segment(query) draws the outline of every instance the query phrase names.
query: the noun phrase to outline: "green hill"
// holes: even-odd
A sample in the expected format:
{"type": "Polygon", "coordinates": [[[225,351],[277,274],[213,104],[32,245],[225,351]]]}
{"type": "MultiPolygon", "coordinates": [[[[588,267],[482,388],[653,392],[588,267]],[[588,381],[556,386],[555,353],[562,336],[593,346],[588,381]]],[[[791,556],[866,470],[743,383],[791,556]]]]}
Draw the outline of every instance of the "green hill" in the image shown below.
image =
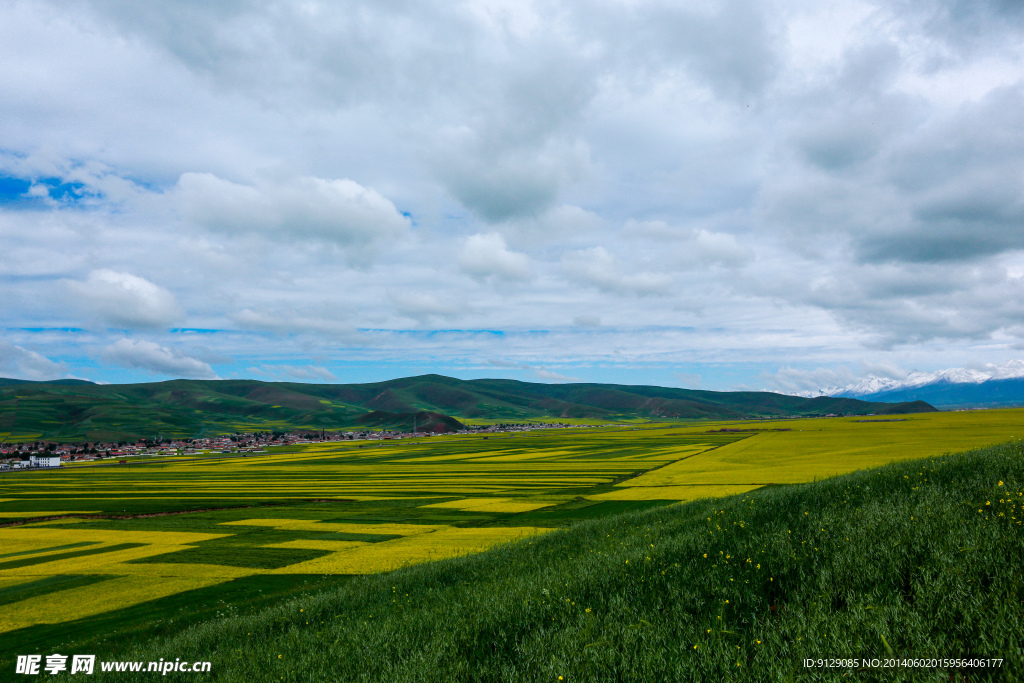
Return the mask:
{"type": "Polygon", "coordinates": [[[464,420],[527,421],[569,419],[731,419],[754,417],[817,416],[829,414],[891,414],[933,411],[928,403],[871,403],[845,398],[820,397],[811,399],[765,392],[710,392],[659,387],[600,384],[545,384],[489,379],[466,381],[437,375],[429,375],[365,384],[327,384],[271,383],[252,380],[177,380],[143,384],[99,385],[81,381],[33,382],[0,379],[0,433],[11,439],[43,439],[77,441],[116,440],[145,437],[192,437],[243,430],[308,429],[357,429],[379,419],[365,417],[374,412],[411,415],[423,411],[464,420]]]}
{"type": "MultiPolygon", "coordinates": [[[[143,633],[104,659],[151,661],[172,655],[185,661],[212,660],[213,680],[229,682],[382,681],[758,681],[821,680],[1007,681],[1024,679],[1024,535],[1021,531],[1024,484],[1024,444],[1017,442],[968,453],[900,463],[808,484],[765,488],[732,498],[699,501],[591,521],[474,556],[420,565],[386,574],[353,578],[339,588],[283,602],[272,608],[197,625],[162,640],[143,633]],[[836,658],[833,668],[807,667],[804,661],[836,658]]],[[[97,680],[136,681],[139,674],[97,675],[97,680]]],[[[167,680],[193,680],[195,675],[170,673],[167,680]]]]}
{"type": "Polygon", "coordinates": [[[391,413],[383,411],[375,411],[357,418],[358,424],[368,428],[404,432],[441,433],[461,430],[465,428],[463,424],[454,418],[434,412],[424,411],[413,413],[391,413]]]}

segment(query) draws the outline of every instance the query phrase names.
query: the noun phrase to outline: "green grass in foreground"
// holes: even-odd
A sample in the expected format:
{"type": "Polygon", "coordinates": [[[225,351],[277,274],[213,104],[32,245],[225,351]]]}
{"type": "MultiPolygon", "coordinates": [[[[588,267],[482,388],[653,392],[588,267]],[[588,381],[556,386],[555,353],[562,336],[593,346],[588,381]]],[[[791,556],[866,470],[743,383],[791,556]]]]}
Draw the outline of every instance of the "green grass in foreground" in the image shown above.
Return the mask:
{"type": "MultiPolygon", "coordinates": [[[[98,659],[212,659],[213,671],[204,681],[469,681],[944,680],[966,673],[970,681],[1024,679],[1024,536],[1021,525],[1024,484],[1024,444],[1014,443],[961,454],[901,463],[809,484],[768,488],[731,498],[689,503],[582,522],[572,528],[476,555],[350,580],[334,590],[283,602],[263,611],[195,625],[170,638],[126,640],[124,649],[98,659]],[[955,672],[949,669],[832,670],[804,669],[803,658],[883,658],[890,657],[1003,657],[1003,668],[955,672]]],[[[137,681],[140,674],[97,674],[97,679],[137,681]]],[[[167,680],[196,680],[195,675],[171,674],[167,680]]]]}
{"type": "MultiPolygon", "coordinates": [[[[3,634],[0,658],[0,681],[32,679],[14,674],[16,654],[34,653],[45,654],[60,653],[95,654],[102,659],[125,643],[148,642],[156,638],[174,636],[188,626],[212,620],[225,615],[252,614],[289,599],[308,596],[351,580],[347,575],[318,576],[281,574],[244,577],[220,584],[173,595],[71,622],[38,625],[17,631],[3,634]]],[[[47,577],[28,589],[37,594],[93,582],[100,582],[109,577],[100,575],[47,577]]],[[[10,596],[0,590],[0,608],[10,596]]],[[[16,587],[15,598],[23,599],[23,587],[16,587]]]]}

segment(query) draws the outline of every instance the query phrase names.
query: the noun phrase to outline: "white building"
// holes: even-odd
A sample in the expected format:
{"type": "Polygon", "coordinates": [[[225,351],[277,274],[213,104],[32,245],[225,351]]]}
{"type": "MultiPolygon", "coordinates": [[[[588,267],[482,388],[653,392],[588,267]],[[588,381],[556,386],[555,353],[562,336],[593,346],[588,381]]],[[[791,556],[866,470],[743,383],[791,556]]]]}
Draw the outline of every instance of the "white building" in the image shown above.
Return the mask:
{"type": "Polygon", "coordinates": [[[31,467],[59,467],[61,463],[61,459],[60,456],[42,456],[32,455],[30,458],[31,467]]]}

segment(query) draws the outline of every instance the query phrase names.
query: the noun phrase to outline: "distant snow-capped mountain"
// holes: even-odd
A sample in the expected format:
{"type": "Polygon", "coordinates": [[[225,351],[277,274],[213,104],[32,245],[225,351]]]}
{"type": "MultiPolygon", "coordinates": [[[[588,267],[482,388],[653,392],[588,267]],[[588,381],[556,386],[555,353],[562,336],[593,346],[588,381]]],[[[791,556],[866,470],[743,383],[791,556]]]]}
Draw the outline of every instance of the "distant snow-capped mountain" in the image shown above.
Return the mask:
{"type": "Polygon", "coordinates": [[[835,386],[824,388],[816,395],[854,398],[877,401],[893,401],[924,400],[936,406],[987,406],[1024,404],[1024,360],[1012,360],[1000,365],[988,364],[981,369],[953,368],[932,372],[913,371],[901,379],[871,376],[842,387],[835,386]]]}

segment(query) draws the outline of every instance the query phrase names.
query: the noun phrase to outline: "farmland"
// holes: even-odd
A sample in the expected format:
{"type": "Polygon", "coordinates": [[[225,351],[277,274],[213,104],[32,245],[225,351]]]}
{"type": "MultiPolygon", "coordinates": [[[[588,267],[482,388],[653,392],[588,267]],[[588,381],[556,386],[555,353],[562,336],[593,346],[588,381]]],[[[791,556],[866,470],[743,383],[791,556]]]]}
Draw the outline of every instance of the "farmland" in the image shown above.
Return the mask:
{"type": "Polygon", "coordinates": [[[124,466],[86,466],[4,475],[0,492],[0,522],[19,524],[0,528],[0,624],[7,659],[20,648],[32,649],[91,645],[111,649],[115,639],[176,632],[185,625],[247,610],[254,612],[288,598],[342,586],[358,575],[373,574],[483,550],[508,541],[542,538],[553,530],[581,522],[681,501],[737,494],[820,479],[890,463],[1003,442],[1021,435],[1023,411],[914,414],[895,419],[859,418],[653,424],[484,437],[470,435],[371,445],[354,442],[296,446],[256,457],[124,466]]]}

